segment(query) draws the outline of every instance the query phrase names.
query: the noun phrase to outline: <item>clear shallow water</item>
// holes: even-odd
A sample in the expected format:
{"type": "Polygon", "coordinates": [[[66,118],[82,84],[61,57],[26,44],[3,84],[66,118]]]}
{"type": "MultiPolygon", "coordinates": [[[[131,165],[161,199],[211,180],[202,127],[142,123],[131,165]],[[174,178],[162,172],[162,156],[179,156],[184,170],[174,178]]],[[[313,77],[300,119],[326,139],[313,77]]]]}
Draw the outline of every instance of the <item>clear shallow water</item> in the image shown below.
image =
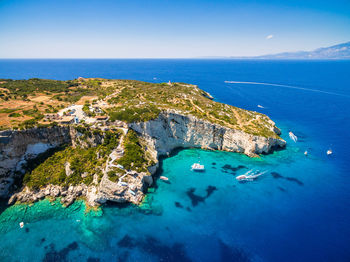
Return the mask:
{"type": "Polygon", "coordinates": [[[52,205],[46,200],[26,209],[22,206],[7,208],[0,215],[1,228],[0,261],[98,261],[209,261],[348,261],[350,257],[349,245],[350,241],[349,174],[347,150],[350,124],[347,106],[350,101],[349,97],[273,86],[238,84],[227,84],[223,81],[243,81],[282,84],[350,95],[349,61],[332,62],[320,61],[304,62],[266,61],[190,60],[15,60],[0,60],[0,78],[24,78],[37,77],[57,79],[70,79],[80,76],[131,79],[159,82],[172,81],[190,82],[209,92],[219,101],[268,114],[281,128],[288,145],[287,149],[258,159],[253,159],[234,153],[204,151],[191,149],[180,151],[162,162],[162,175],[169,177],[171,184],[157,181],[157,187],[150,192],[143,206],[139,207],[128,206],[123,208],[112,206],[105,207],[102,211],[85,214],[83,203],[79,202],[67,209],[60,208],[59,204],[52,205]],[[251,169],[270,171],[256,181],[243,184],[237,182],[234,177],[251,169]],[[206,165],[206,173],[195,173],[189,171],[190,165],[199,159],[206,165]],[[294,144],[286,135],[291,129],[300,139],[294,144]],[[330,146],[335,153],[328,158],[325,152],[330,146]],[[20,220],[26,223],[24,230],[19,228],[20,220]],[[310,155],[305,157],[303,153],[307,149],[310,155]],[[259,103],[264,109],[256,108],[259,103]]]}

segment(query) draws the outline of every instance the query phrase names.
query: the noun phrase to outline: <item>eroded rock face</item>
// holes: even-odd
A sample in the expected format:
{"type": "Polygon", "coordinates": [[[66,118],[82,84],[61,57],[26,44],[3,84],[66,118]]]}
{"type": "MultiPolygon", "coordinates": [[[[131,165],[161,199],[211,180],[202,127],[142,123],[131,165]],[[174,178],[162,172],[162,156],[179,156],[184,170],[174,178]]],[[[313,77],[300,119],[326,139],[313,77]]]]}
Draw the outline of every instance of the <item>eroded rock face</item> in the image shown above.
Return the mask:
{"type": "MultiPolygon", "coordinates": [[[[176,148],[191,148],[195,147],[205,149],[220,150],[243,153],[252,156],[263,153],[270,153],[274,148],[285,147],[286,142],[279,138],[268,138],[260,136],[256,136],[205,121],[196,118],[192,116],[186,116],[173,111],[161,112],[157,119],[146,122],[130,124],[130,127],[142,135],[149,145],[159,155],[164,155],[169,153],[176,148]]],[[[279,129],[275,127],[273,121],[272,128],[275,133],[280,133],[279,129]]]]}
{"type": "Polygon", "coordinates": [[[37,155],[46,151],[50,148],[54,148],[66,143],[70,143],[71,140],[69,127],[53,127],[49,128],[36,128],[19,131],[4,131],[0,132],[0,197],[7,197],[11,191],[14,180],[21,177],[23,174],[23,166],[30,160],[36,157],[37,155]]]}

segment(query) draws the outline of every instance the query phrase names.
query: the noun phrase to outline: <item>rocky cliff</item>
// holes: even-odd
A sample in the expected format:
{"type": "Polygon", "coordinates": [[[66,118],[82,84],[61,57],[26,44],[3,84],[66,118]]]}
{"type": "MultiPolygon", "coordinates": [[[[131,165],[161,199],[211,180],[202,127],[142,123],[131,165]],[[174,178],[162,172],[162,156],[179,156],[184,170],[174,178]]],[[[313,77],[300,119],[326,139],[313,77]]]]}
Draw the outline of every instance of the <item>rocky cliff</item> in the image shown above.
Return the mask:
{"type": "MultiPolygon", "coordinates": [[[[174,110],[166,110],[161,112],[157,118],[146,122],[130,123],[129,128],[137,132],[140,138],[146,145],[145,149],[154,161],[152,165],[148,167],[149,173],[128,170],[123,177],[125,182],[110,180],[108,174],[115,166],[114,161],[123,155],[122,142],[112,152],[103,168],[103,176],[99,179],[95,173],[92,184],[87,185],[81,184],[74,186],[48,185],[36,190],[25,187],[11,197],[10,204],[16,201],[27,202],[36,201],[46,196],[55,197],[62,196],[62,202],[70,204],[78,197],[84,196],[90,205],[98,205],[107,201],[140,203],[144,196],[145,189],[152,184],[152,178],[149,174],[154,174],[158,166],[158,160],[159,156],[168,154],[176,148],[199,148],[243,153],[250,156],[255,156],[262,153],[270,153],[276,148],[285,146],[285,141],[276,137],[267,137],[254,135],[206,121],[190,115],[186,115],[174,110]]],[[[0,133],[0,195],[7,198],[17,188],[12,186],[15,179],[23,176],[24,169],[22,167],[29,160],[48,149],[65,144],[70,144],[74,146],[92,147],[100,144],[104,141],[103,136],[98,132],[87,141],[79,139],[83,135],[73,127],[61,126],[62,127],[41,128],[18,131],[5,131],[0,133]]],[[[268,128],[279,135],[279,130],[271,120],[268,128]]],[[[65,164],[65,172],[68,177],[72,173],[68,163],[65,164]]]]}
{"type": "MultiPolygon", "coordinates": [[[[158,155],[164,155],[169,154],[174,148],[197,148],[235,152],[243,153],[250,156],[255,156],[258,154],[269,153],[275,148],[283,148],[287,142],[279,138],[266,137],[254,135],[199,119],[190,115],[184,115],[176,111],[168,110],[161,113],[157,119],[146,122],[133,123],[129,126],[140,134],[147,140],[150,147],[154,149],[154,153],[158,155]]],[[[275,126],[274,122],[270,121],[270,130],[280,135],[280,130],[275,126]]]]}
{"type": "Polygon", "coordinates": [[[15,180],[19,179],[23,176],[24,168],[28,161],[35,158],[35,157],[51,148],[54,148],[67,143],[71,143],[70,131],[70,127],[54,127],[50,128],[35,128],[19,131],[12,130],[0,132],[0,197],[6,197],[16,188],[13,188],[15,180]]]}

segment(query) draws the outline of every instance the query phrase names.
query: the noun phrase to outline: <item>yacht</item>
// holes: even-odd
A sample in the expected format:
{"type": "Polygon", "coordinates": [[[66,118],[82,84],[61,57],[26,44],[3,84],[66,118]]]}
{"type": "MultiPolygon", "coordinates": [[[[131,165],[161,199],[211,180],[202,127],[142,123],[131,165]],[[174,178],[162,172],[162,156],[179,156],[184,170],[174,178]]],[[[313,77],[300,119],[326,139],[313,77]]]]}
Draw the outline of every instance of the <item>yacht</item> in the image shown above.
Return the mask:
{"type": "Polygon", "coordinates": [[[205,170],[204,165],[202,165],[199,163],[195,163],[191,166],[191,170],[196,171],[204,171],[205,170]]]}
{"type": "Polygon", "coordinates": [[[327,150],[327,155],[331,155],[333,153],[331,149],[327,150]]]}

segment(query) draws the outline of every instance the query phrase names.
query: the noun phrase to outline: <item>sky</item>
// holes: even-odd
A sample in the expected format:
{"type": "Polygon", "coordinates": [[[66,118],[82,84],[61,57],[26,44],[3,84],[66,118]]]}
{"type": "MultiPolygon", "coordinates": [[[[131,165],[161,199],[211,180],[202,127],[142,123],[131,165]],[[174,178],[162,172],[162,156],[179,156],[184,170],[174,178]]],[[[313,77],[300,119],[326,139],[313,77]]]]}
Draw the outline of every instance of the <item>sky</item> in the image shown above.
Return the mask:
{"type": "Polygon", "coordinates": [[[0,58],[189,58],[213,56],[254,56],[288,51],[311,50],[350,41],[350,0],[264,0],[158,0],[0,0],[0,58]]]}

